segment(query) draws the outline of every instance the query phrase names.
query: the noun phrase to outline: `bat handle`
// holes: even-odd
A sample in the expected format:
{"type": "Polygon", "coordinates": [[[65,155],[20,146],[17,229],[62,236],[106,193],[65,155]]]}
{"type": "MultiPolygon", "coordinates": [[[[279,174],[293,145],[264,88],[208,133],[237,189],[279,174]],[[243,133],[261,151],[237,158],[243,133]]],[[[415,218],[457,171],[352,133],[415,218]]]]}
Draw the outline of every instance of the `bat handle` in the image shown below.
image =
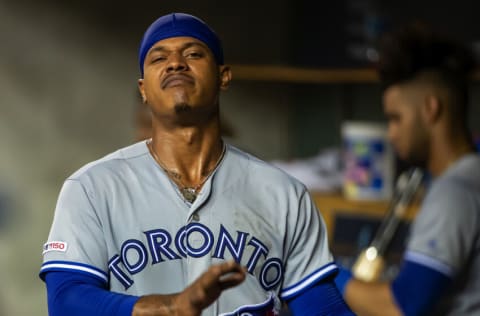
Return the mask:
{"type": "Polygon", "coordinates": [[[380,277],[385,265],[384,259],[375,247],[372,246],[362,251],[352,268],[352,272],[355,278],[366,282],[370,282],[377,281],[380,277]]]}

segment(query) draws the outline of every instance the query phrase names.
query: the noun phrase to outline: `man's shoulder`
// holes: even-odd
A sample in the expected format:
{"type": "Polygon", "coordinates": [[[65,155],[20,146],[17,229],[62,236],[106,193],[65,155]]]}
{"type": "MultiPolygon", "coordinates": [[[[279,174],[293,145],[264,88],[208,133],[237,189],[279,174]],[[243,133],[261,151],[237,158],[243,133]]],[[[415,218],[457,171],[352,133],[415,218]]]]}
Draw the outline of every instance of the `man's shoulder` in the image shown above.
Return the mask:
{"type": "Polygon", "coordinates": [[[434,180],[426,196],[422,205],[422,212],[423,216],[429,216],[433,218],[440,216],[453,220],[463,214],[467,217],[480,212],[479,204],[480,206],[480,156],[472,154],[462,158],[443,174],[434,180]]]}
{"type": "Polygon", "coordinates": [[[480,194],[480,155],[476,154],[469,154],[460,159],[433,183],[432,187],[432,191],[438,194],[442,194],[453,191],[459,194],[473,192],[480,194]]]}
{"type": "Polygon", "coordinates": [[[260,181],[274,182],[278,185],[284,184],[291,185],[304,189],[305,189],[305,185],[301,182],[280,168],[271,163],[260,158],[252,154],[242,150],[229,144],[229,153],[231,153],[232,161],[238,168],[239,172],[248,174],[248,177],[260,181]]]}
{"type": "Polygon", "coordinates": [[[90,162],[86,164],[73,173],[68,179],[73,180],[78,180],[89,175],[99,173],[120,171],[124,165],[130,161],[149,153],[144,141],[141,141],[134,144],[121,148],[102,157],[96,160],[90,162]]]}

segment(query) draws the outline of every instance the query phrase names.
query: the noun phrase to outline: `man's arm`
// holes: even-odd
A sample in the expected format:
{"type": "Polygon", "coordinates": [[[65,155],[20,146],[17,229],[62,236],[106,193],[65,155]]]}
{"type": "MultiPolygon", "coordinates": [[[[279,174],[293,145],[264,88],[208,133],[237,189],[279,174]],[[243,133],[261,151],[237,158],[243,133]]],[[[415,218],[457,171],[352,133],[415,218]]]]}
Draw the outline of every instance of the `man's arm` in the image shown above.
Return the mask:
{"type": "Polygon", "coordinates": [[[347,303],[356,314],[360,316],[366,315],[371,316],[393,316],[402,315],[394,300],[391,289],[390,283],[369,283],[361,281],[352,278],[345,286],[344,298],[347,303]]]}
{"type": "Polygon", "coordinates": [[[161,316],[166,315],[189,316],[197,316],[220,296],[222,291],[240,284],[246,277],[245,269],[235,262],[226,262],[221,264],[212,266],[182,292],[176,294],[162,295],[152,295],[137,297],[108,291],[106,284],[93,276],[76,273],[72,273],[60,271],[51,271],[46,274],[45,279],[47,284],[49,316],[82,316],[86,315],[93,316],[161,316]]]}
{"type": "Polygon", "coordinates": [[[390,315],[423,315],[432,311],[435,305],[441,298],[443,294],[451,285],[452,281],[451,277],[443,273],[419,263],[408,260],[404,260],[399,273],[392,283],[368,282],[369,283],[354,279],[349,271],[341,268],[339,275],[336,276],[335,282],[343,295],[344,299],[354,312],[361,316],[390,315]]]}

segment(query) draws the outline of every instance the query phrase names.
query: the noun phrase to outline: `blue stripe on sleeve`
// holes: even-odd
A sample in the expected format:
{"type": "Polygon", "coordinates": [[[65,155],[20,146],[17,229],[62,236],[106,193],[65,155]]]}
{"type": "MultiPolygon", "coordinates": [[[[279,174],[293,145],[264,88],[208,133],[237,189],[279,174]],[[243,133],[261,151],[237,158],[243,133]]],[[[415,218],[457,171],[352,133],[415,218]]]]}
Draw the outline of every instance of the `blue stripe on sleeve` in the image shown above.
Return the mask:
{"type": "Polygon", "coordinates": [[[354,315],[353,313],[346,304],[334,283],[333,277],[328,280],[325,280],[316,284],[303,292],[299,295],[287,301],[289,308],[294,316],[317,316],[330,315],[349,316],[354,315]]]}
{"type": "Polygon", "coordinates": [[[438,301],[447,288],[451,285],[452,279],[440,272],[431,268],[413,261],[405,260],[398,275],[391,285],[392,291],[397,304],[406,316],[415,315],[423,315],[428,313],[438,301]]]}
{"type": "Polygon", "coordinates": [[[116,316],[131,316],[134,305],[139,297],[111,292],[106,288],[106,284],[96,277],[81,273],[58,271],[51,271],[45,273],[44,277],[47,288],[48,304],[49,316],[63,316],[67,315],[72,316],[99,316],[103,315],[116,316]]]}
{"type": "Polygon", "coordinates": [[[84,274],[95,277],[100,279],[107,284],[108,280],[108,276],[107,273],[93,266],[85,264],[75,262],[65,261],[49,261],[42,264],[42,266],[39,275],[41,279],[45,281],[44,278],[46,273],[52,271],[56,271],[75,272],[84,274]]]}
{"type": "Polygon", "coordinates": [[[282,299],[287,300],[301,293],[312,286],[319,282],[320,280],[328,278],[337,274],[339,269],[335,263],[330,263],[324,266],[323,266],[304,278],[300,281],[293,285],[286,288],[281,291],[280,295],[282,299]]]}
{"type": "Polygon", "coordinates": [[[409,250],[405,253],[404,258],[410,262],[413,262],[437,271],[443,274],[448,277],[454,276],[454,270],[448,265],[438,260],[421,253],[409,250]]]}

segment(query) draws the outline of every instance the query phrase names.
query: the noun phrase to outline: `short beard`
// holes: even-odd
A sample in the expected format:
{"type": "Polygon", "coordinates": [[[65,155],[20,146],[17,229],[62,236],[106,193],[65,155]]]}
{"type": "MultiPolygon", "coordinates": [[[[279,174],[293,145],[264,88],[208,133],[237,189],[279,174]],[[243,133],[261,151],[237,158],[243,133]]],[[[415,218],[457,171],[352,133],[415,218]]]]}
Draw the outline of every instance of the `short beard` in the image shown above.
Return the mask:
{"type": "Polygon", "coordinates": [[[426,152],[424,151],[420,152],[414,152],[410,153],[406,160],[406,162],[412,165],[425,169],[427,166],[428,156],[426,152]]]}
{"type": "Polygon", "coordinates": [[[426,167],[430,156],[429,150],[430,146],[429,134],[426,128],[423,123],[418,119],[415,124],[417,127],[417,131],[416,135],[410,135],[413,137],[410,149],[410,151],[407,155],[407,161],[412,164],[419,167],[424,168],[426,167]]]}
{"type": "Polygon", "coordinates": [[[192,111],[192,107],[189,104],[185,103],[177,103],[174,107],[176,114],[181,114],[190,113],[192,111]]]}

